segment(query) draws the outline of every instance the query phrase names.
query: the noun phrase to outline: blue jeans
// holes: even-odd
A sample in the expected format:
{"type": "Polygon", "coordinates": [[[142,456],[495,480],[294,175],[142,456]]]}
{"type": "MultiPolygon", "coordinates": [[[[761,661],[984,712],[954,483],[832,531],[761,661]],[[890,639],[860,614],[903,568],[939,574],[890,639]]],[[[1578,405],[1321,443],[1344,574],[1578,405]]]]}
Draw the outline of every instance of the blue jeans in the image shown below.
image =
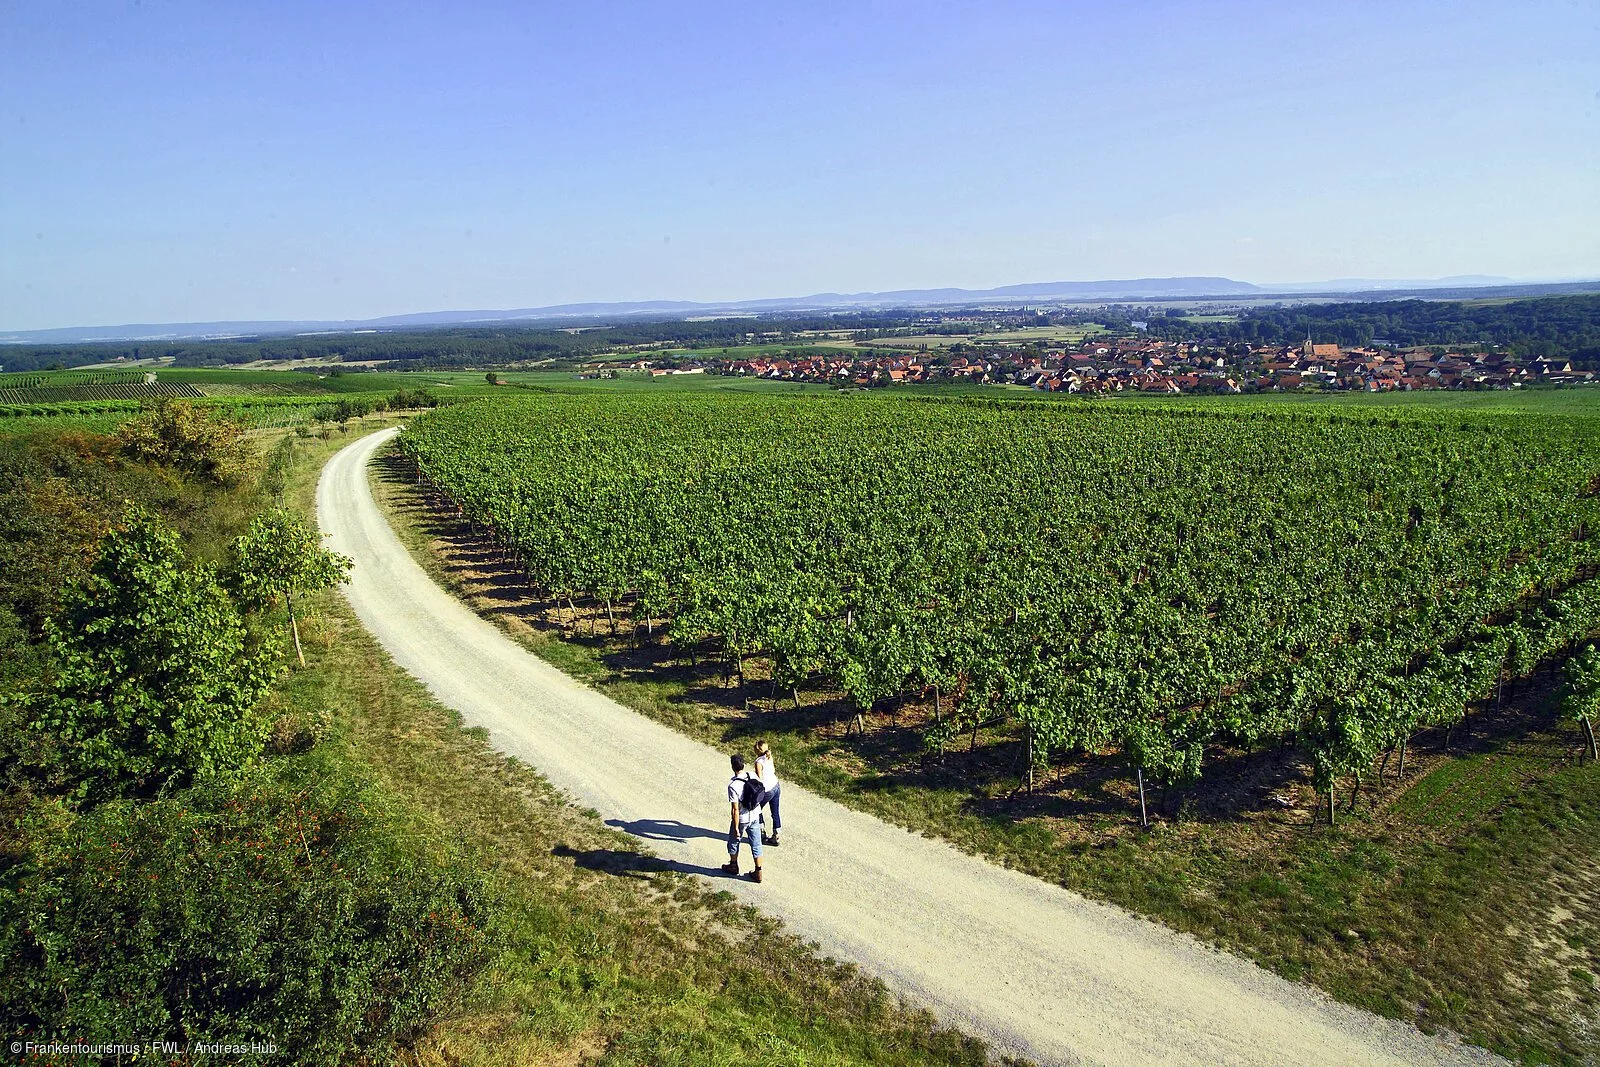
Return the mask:
{"type": "Polygon", "coordinates": [[[728,851],[731,860],[737,860],[742,842],[747,840],[750,846],[754,858],[759,860],[762,854],[761,825],[759,819],[739,828],[737,833],[730,836],[727,843],[728,851]]]}
{"type": "Polygon", "coordinates": [[[781,783],[777,783],[766,794],[764,804],[770,806],[772,821],[772,833],[775,837],[781,828],[780,802],[781,798],[781,783]]]}

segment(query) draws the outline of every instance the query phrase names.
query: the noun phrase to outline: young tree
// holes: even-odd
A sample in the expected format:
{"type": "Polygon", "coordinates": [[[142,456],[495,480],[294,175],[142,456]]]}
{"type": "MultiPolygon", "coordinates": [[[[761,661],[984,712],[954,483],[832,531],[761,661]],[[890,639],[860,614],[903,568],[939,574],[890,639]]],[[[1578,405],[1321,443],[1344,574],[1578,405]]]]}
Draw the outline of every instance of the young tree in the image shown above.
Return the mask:
{"type": "Polygon", "coordinates": [[[1572,658],[1566,666],[1566,681],[1565,708],[1579,724],[1587,742],[1591,758],[1599,758],[1594,729],[1594,719],[1600,712],[1600,649],[1592,643],[1572,658]]]}
{"type": "Polygon", "coordinates": [[[52,688],[33,700],[33,727],[54,739],[68,775],[81,783],[84,792],[103,797],[176,788],[247,764],[260,750],[266,727],[253,708],[272,678],[268,655],[248,653],[245,628],[238,611],[208,566],[187,567],[176,535],[143,510],[130,507],[121,526],[105,536],[90,575],[70,592],[62,615],[45,626],[56,670],[52,688]]]}
{"type": "Polygon", "coordinates": [[[294,595],[330,588],[345,580],[353,563],[349,558],[322,548],[317,533],[302,519],[283,508],[273,508],[262,513],[234,543],[233,583],[245,603],[266,606],[275,603],[280,596],[285,599],[297,658],[301,666],[305,664],[294,607],[294,595]]]}

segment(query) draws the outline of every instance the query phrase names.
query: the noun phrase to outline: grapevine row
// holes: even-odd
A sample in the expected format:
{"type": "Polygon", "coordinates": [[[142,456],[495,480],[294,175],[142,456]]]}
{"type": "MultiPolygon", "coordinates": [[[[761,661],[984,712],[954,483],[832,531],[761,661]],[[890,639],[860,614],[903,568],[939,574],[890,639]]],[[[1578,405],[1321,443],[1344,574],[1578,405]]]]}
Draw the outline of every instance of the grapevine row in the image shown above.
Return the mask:
{"type": "Polygon", "coordinates": [[[909,693],[935,693],[934,746],[996,717],[1021,724],[1035,765],[1058,753],[1121,750],[1133,765],[1172,781],[1200,775],[1207,746],[1223,741],[1250,745],[1291,735],[1311,753],[1319,788],[1364,772],[1419,728],[1458,721],[1467,706],[1592,632],[1600,619],[1600,516],[1594,492],[1600,452],[1588,421],[1516,417],[1432,419],[1097,410],[1090,406],[942,404],[869,397],[544,397],[511,403],[465,404],[421,418],[401,435],[405,454],[472,519],[514,553],[533,581],[559,599],[589,597],[665,623],[668,639],[690,648],[714,642],[734,664],[763,656],[786,689],[823,682],[864,711],[909,693]]]}

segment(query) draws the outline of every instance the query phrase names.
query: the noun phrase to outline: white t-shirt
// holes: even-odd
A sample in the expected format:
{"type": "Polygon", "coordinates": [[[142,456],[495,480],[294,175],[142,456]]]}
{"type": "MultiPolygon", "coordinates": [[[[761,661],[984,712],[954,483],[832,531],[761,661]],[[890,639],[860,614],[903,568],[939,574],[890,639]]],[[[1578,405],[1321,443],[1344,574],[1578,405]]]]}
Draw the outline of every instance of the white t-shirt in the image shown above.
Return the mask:
{"type": "Polygon", "coordinates": [[[773,766],[771,754],[758,757],[755,762],[755,770],[764,787],[769,790],[775,788],[777,784],[777,778],[773,766]]]}
{"type": "MultiPolygon", "coordinates": [[[[739,805],[742,799],[744,787],[743,783],[749,776],[747,772],[742,772],[729,780],[727,791],[727,797],[730,804],[739,805]]],[[[741,827],[755,823],[760,817],[761,811],[758,807],[748,812],[740,808],[738,818],[741,827]]]]}

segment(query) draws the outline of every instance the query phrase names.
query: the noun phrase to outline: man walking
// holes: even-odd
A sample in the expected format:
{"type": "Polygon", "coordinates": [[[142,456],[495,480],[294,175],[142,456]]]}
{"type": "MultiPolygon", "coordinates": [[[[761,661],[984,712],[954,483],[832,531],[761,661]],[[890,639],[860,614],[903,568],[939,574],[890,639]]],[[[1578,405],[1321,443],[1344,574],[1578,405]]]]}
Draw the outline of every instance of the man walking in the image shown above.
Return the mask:
{"type": "Polygon", "coordinates": [[[764,791],[760,780],[747,774],[742,756],[734,753],[730,759],[733,775],[728,784],[726,793],[730,811],[730,825],[727,845],[730,859],[721,869],[736,877],[739,873],[739,856],[742,840],[748,840],[754,860],[754,869],[746,877],[759,884],[762,880],[762,839],[760,819],[764,791]]]}

